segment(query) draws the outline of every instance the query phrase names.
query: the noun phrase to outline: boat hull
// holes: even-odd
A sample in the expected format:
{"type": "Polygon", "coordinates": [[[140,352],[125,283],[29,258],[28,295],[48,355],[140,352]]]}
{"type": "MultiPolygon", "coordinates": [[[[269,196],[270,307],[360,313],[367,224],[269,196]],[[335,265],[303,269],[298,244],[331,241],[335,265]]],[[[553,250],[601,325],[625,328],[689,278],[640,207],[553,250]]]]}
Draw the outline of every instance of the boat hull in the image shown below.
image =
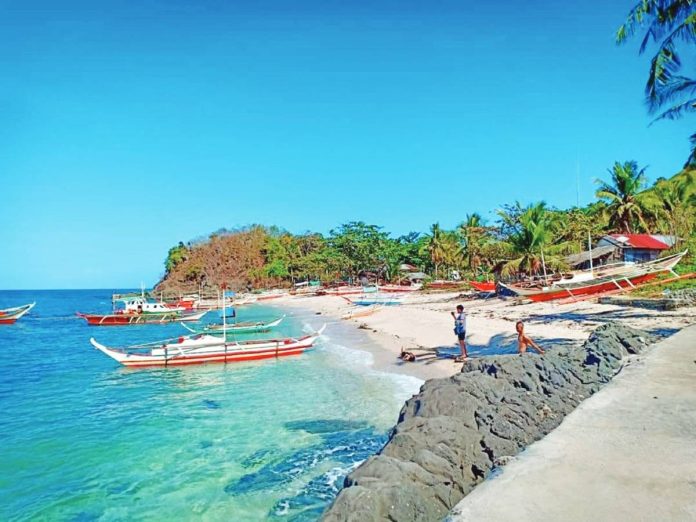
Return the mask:
{"type": "Polygon", "coordinates": [[[152,324],[168,324],[176,322],[194,322],[199,321],[208,312],[206,311],[193,314],[182,315],[177,312],[173,312],[170,314],[108,314],[104,315],[94,314],[87,314],[77,313],[78,317],[84,318],[89,326],[122,326],[152,324]]]}
{"type": "Polygon", "coordinates": [[[30,304],[8,309],[0,310],[0,324],[6,325],[13,324],[22,317],[30,311],[35,305],[35,302],[30,304]]]}
{"type": "Polygon", "coordinates": [[[469,281],[469,285],[476,290],[480,292],[496,292],[496,282],[485,282],[469,281]]]}
{"type": "Polygon", "coordinates": [[[132,353],[127,350],[112,349],[98,343],[94,338],[90,339],[91,344],[98,350],[127,367],[160,367],[192,365],[212,363],[228,363],[263,360],[298,355],[312,348],[323,329],[315,334],[298,339],[287,339],[267,341],[252,341],[245,343],[223,343],[218,339],[208,335],[200,336],[196,339],[184,339],[178,344],[168,344],[150,350],[145,354],[132,353]]]}
{"type": "Polygon", "coordinates": [[[548,291],[544,291],[523,296],[535,302],[541,302],[550,301],[567,298],[580,297],[596,294],[600,294],[608,292],[627,289],[644,284],[656,278],[660,274],[656,273],[650,273],[642,275],[613,280],[571,289],[563,288],[554,288],[548,291]]]}

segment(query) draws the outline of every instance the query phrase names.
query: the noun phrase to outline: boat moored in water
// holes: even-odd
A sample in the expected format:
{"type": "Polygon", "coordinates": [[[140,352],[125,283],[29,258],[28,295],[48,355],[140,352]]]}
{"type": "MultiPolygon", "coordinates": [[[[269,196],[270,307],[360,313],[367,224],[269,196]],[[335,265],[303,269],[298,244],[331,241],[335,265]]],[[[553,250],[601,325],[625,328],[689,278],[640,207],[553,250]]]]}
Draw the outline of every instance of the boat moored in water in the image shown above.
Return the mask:
{"type": "Polygon", "coordinates": [[[0,324],[13,324],[19,319],[27,313],[35,306],[35,302],[29,304],[11,308],[5,309],[0,310],[0,324]]]}
{"type": "Polygon", "coordinates": [[[325,325],[317,331],[299,338],[290,338],[228,342],[220,337],[206,334],[201,334],[164,341],[121,348],[111,348],[98,343],[93,337],[89,342],[98,350],[125,366],[132,367],[175,366],[210,363],[228,363],[276,358],[301,354],[312,347],[324,330],[325,325]]]}
{"type": "Polygon", "coordinates": [[[224,332],[235,334],[238,333],[251,333],[266,332],[278,326],[284,320],[285,314],[276,320],[268,322],[255,322],[251,321],[222,324],[216,323],[207,325],[201,329],[197,330],[190,327],[182,323],[182,326],[190,332],[197,334],[202,333],[214,335],[220,335],[224,332]]]}
{"type": "Polygon", "coordinates": [[[155,324],[167,324],[177,322],[199,322],[208,311],[192,313],[182,313],[178,311],[172,311],[160,313],[130,313],[94,314],[87,314],[78,312],[77,316],[86,320],[88,325],[93,326],[119,326],[132,325],[155,324]]]}

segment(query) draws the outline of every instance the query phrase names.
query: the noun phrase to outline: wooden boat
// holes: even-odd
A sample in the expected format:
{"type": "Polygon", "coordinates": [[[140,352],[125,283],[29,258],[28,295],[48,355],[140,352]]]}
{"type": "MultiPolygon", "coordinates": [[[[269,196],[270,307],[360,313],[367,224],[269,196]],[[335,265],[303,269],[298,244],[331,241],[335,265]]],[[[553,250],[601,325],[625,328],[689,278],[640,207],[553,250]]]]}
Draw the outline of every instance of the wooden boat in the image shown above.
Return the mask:
{"type": "Polygon", "coordinates": [[[165,324],[177,322],[194,322],[199,321],[209,311],[205,311],[194,313],[182,313],[178,311],[174,311],[162,313],[125,313],[99,314],[86,314],[78,312],[77,316],[85,319],[90,326],[120,326],[150,324],[165,324]]]}
{"type": "Polygon", "coordinates": [[[381,292],[394,293],[401,293],[414,292],[420,290],[423,286],[419,284],[409,285],[398,285],[394,284],[392,285],[379,285],[377,289],[381,292]]]}
{"type": "Polygon", "coordinates": [[[469,281],[468,284],[473,288],[479,292],[483,292],[490,293],[496,291],[496,282],[485,282],[469,281]]]}
{"type": "Polygon", "coordinates": [[[352,309],[341,317],[341,319],[346,320],[365,317],[372,315],[382,309],[382,305],[375,304],[377,305],[366,306],[359,309],[352,309]]]}
{"type": "Polygon", "coordinates": [[[588,280],[575,283],[559,284],[543,287],[525,287],[517,285],[499,283],[501,287],[510,291],[521,297],[537,302],[549,301],[566,298],[574,298],[591,295],[597,295],[608,292],[613,292],[619,290],[630,290],[635,287],[642,285],[656,278],[661,273],[671,271],[687,252],[686,251],[667,257],[639,264],[632,265],[621,271],[615,272],[588,280]]]}
{"type": "Polygon", "coordinates": [[[427,288],[432,289],[455,289],[460,287],[464,283],[461,281],[454,281],[438,280],[427,283],[427,288]]]}
{"type": "Polygon", "coordinates": [[[400,305],[402,302],[401,300],[403,296],[393,295],[384,296],[378,295],[364,295],[356,298],[352,298],[344,297],[345,300],[354,305],[361,306],[381,305],[388,306],[400,305]]]}
{"type": "Polygon", "coordinates": [[[15,322],[31,310],[35,306],[35,302],[29,304],[11,308],[0,310],[0,324],[11,324],[15,322]]]}
{"type": "Polygon", "coordinates": [[[324,330],[325,326],[318,331],[297,339],[291,338],[264,340],[253,340],[241,342],[227,342],[219,337],[205,334],[183,337],[177,339],[122,348],[109,348],[97,342],[94,338],[90,339],[91,344],[98,350],[125,366],[134,367],[174,366],[209,363],[227,363],[275,358],[300,354],[311,348],[324,330]]]}
{"type": "Polygon", "coordinates": [[[326,295],[342,296],[349,295],[355,295],[369,293],[374,293],[378,291],[378,286],[344,286],[342,287],[332,288],[326,289],[320,292],[326,295]]]}
{"type": "Polygon", "coordinates": [[[221,335],[223,331],[234,334],[241,333],[249,333],[266,332],[276,327],[284,320],[285,315],[274,321],[268,322],[250,322],[252,321],[222,324],[217,323],[208,325],[200,330],[196,330],[182,323],[182,326],[189,331],[195,334],[204,333],[214,335],[221,335]]]}

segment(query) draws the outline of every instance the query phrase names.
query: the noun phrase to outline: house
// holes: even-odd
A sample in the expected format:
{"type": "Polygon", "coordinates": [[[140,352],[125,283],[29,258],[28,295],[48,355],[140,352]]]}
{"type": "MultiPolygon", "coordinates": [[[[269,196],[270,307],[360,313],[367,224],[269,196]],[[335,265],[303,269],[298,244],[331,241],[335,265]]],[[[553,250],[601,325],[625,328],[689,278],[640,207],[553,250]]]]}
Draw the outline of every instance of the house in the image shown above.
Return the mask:
{"type": "Polygon", "coordinates": [[[669,249],[675,242],[671,236],[665,236],[645,234],[613,234],[602,237],[598,242],[596,248],[601,249],[604,247],[614,247],[613,254],[607,259],[611,261],[638,262],[650,261],[659,257],[661,253],[669,249]]]}

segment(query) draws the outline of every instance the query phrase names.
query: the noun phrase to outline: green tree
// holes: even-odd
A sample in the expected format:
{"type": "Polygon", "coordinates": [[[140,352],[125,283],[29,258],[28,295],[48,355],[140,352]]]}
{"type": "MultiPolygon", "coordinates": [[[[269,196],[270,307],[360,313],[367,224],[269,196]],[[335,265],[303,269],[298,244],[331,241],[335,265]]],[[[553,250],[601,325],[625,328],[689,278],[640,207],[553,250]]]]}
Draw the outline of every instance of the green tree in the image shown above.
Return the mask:
{"type": "Polygon", "coordinates": [[[615,231],[623,233],[632,233],[638,226],[646,232],[648,228],[645,218],[650,212],[648,203],[645,196],[642,192],[646,184],[645,168],[640,169],[635,161],[629,161],[622,163],[616,162],[609,172],[612,180],[608,183],[601,180],[596,181],[599,185],[596,196],[607,203],[605,211],[609,217],[609,225],[615,231]]]}
{"type": "MultiPolygon", "coordinates": [[[[657,44],[657,50],[652,58],[645,90],[648,107],[651,114],[656,114],[655,120],[666,119],[675,119],[696,111],[696,78],[682,75],[683,53],[693,57],[696,44],[696,2],[692,0],[642,0],[633,7],[624,23],[617,31],[616,40],[618,44],[624,43],[640,29],[644,29],[645,33],[638,53],[643,54],[651,43],[657,44]]],[[[690,136],[691,152],[686,165],[696,165],[696,132],[690,136]]]]}
{"type": "Polygon", "coordinates": [[[189,250],[187,246],[182,242],[179,242],[177,245],[169,249],[167,257],[165,261],[165,267],[166,273],[170,273],[177,265],[186,260],[189,250]]]}
{"type": "Polygon", "coordinates": [[[354,276],[363,271],[378,271],[385,265],[385,247],[389,240],[388,234],[382,231],[382,227],[367,224],[360,221],[341,225],[338,229],[331,230],[328,242],[329,246],[342,256],[345,262],[345,268],[350,276],[354,276]]]}
{"type": "Polygon", "coordinates": [[[573,246],[570,242],[558,242],[560,223],[556,214],[548,210],[544,201],[526,206],[518,217],[512,216],[503,211],[499,212],[502,221],[511,224],[512,232],[508,237],[506,242],[511,258],[504,262],[502,269],[503,276],[523,272],[533,274],[538,274],[542,272],[543,265],[552,270],[566,268],[564,256],[573,251],[573,246]]]}
{"type": "Polygon", "coordinates": [[[466,220],[459,226],[459,232],[462,238],[464,255],[468,268],[474,271],[478,270],[484,262],[484,256],[486,245],[490,241],[489,228],[485,226],[482,217],[477,213],[473,213],[466,216],[466,220]]]}
{"type": "Polygon", "coordinates": [[[693,234],[693,229],[696,205],[696,174],[688,171],[685,176],[672,180],[664,180],[657,182],[651,191],[650,195],[659,217],[658,224],[659,231],[672,235],[680,242],[693,234]]]}

